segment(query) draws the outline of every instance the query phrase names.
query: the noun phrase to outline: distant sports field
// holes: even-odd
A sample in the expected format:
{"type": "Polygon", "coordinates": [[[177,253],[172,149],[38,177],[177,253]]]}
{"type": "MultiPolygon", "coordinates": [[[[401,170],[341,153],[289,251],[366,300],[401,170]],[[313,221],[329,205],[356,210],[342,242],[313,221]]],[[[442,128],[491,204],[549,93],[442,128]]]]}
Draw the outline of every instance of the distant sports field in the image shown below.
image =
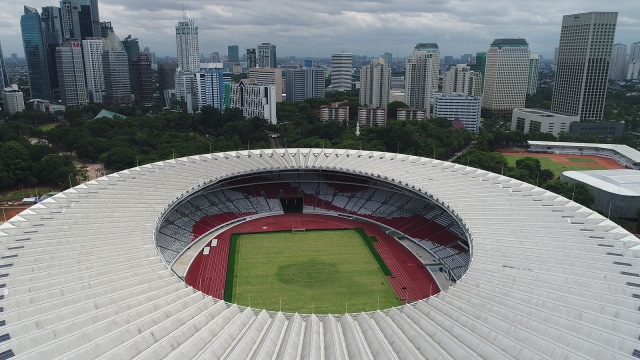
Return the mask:
{"type": "Polygon", "coordinates": [[[573,157],[565,155],[561,158],[557,155],[545,154],[519,154],[515,155],[511,154],[503,154],[507,160],[509,165],[510,166],[514,167],[517,160],[526,157],[534,157],[540,161],[541,168],[551,170],[558,178],[563,171],[601,170],[606,168],[593,159],[585,157],[573,157]],[[560,158],[562,162],[559,161],[560,158]]]}
{"type": "Polygon", "coordinates": [[[243,305],[277,311],[304,313],[336,313],[370,311],[387,308],[401,304],[399,300],[385,276],[388,270],[373,247],[367,245],[368,237],[360,230],[318,230],[299,232],[278,232],[234,235],[230,248],[229,263],[225,293],[225,300],[243,305]]]}

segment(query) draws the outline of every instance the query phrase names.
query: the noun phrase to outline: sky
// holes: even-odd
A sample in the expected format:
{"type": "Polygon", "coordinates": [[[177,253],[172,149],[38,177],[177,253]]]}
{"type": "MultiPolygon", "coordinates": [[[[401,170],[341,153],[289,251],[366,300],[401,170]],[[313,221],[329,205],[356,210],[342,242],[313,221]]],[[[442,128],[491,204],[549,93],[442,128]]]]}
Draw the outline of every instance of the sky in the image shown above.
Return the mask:
{"type": "MultiPolygon", "coordinates": [[[[619,13],[615,41],[627,45],[640,41],[640,8],[635,0],[582,0],[578,1],[556,0],[531,0],[525,1],[503,0],[349,0],[302,1],[298,0],[187,0],[183,2],[163,0],[99,0],[100,21],[111,21],[115,32],[121,39],[129,35],[138,38],[142,48],[148,47],[159,56],[175,56],[175,26],[183,17],[183,3],[187,18],[193,19],[198,27],[200,52],[207,55],[217,50],[221,56],[227,55],[227,45],[239,45],[241,56],[245,49],[264,42],[276,44],[278,56],[317,57],[328,58],[330,54],[344,51],[359,55],[379,56],[385,52],[401,57],[409,55],[417,42],[437,42],[442,56],[451,55],[457,58],[462,54],[486,51],[495,38],[523,38],[527,40],[532,53],[538,53],[550,59],[559,40],[562,15],[593,11],[615,11],[619,13]]],[[[23,14],[23,4],[39,9],[46,5],[59,5],[59,1],[47,0],[29,0],[22,2],[11,0],[0,0],[0,40],[5,58],[14,53],[23,56],[19,17],[23,14]]]]}

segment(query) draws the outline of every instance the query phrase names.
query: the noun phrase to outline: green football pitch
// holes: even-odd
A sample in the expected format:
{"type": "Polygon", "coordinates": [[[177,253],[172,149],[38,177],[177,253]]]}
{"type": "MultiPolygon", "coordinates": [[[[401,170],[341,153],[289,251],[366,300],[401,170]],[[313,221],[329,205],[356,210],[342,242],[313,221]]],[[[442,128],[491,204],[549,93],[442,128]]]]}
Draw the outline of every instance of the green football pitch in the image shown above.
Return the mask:
{"type": "Polygon", "coordinates": [[[301,232],[280,232],[234,235],[232,239],[225,292],[225,300],[254,308],[296,313],[336,313],[370,311],[401,305],[400,299],[396,295],[385,276],[389,271],[372,245],[373,238],[367,237],[362,230],[318,230],[301,232]]]}

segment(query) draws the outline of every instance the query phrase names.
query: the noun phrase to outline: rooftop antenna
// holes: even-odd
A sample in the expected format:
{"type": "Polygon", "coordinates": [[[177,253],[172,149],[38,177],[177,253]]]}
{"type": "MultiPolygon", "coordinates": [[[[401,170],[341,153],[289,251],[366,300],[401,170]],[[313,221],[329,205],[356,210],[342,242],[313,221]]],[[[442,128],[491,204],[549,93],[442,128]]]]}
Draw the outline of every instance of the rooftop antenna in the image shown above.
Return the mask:
{"type": "Polygon", "coordinates": [[[184,20],[186,21],[187,19],[186,13],[186,9],[184,5],[184,2],[182,2],[183,19],[184,20]]]}

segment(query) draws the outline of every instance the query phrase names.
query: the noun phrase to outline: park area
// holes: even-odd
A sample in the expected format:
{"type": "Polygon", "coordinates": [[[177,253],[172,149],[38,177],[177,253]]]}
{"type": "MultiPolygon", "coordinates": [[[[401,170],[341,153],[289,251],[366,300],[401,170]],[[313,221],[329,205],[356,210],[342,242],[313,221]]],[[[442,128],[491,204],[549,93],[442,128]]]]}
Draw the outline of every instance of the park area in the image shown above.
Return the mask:
{"type": "Polygon", "coordinates": [[[593,170],[616,169],[624,169],[624,167],[613,160],[608,158],[594,156],[580,155],[549,154],[543,153],[513,152],[501,152],[504,157],[508,160],[508,166],[515,167],[516,161],[522,158],[529,157],[533,157],[539,160],[542,169],[547,169],[552,171],[557,178],[564,171],[578,171],[593,170]]]}
{"type": "Polygon", "coordinates": [[[361,230],[346,230],[284,231],[276,232],[234,235],[231,241],[227,278],[225,290],[225,300],[254,308],[264,308],[268,310],[303,313],[336,313],[370,311],[402,305],[386,277],[390,272],[373,246],[374,238],[368,236],[361,230]]]}

